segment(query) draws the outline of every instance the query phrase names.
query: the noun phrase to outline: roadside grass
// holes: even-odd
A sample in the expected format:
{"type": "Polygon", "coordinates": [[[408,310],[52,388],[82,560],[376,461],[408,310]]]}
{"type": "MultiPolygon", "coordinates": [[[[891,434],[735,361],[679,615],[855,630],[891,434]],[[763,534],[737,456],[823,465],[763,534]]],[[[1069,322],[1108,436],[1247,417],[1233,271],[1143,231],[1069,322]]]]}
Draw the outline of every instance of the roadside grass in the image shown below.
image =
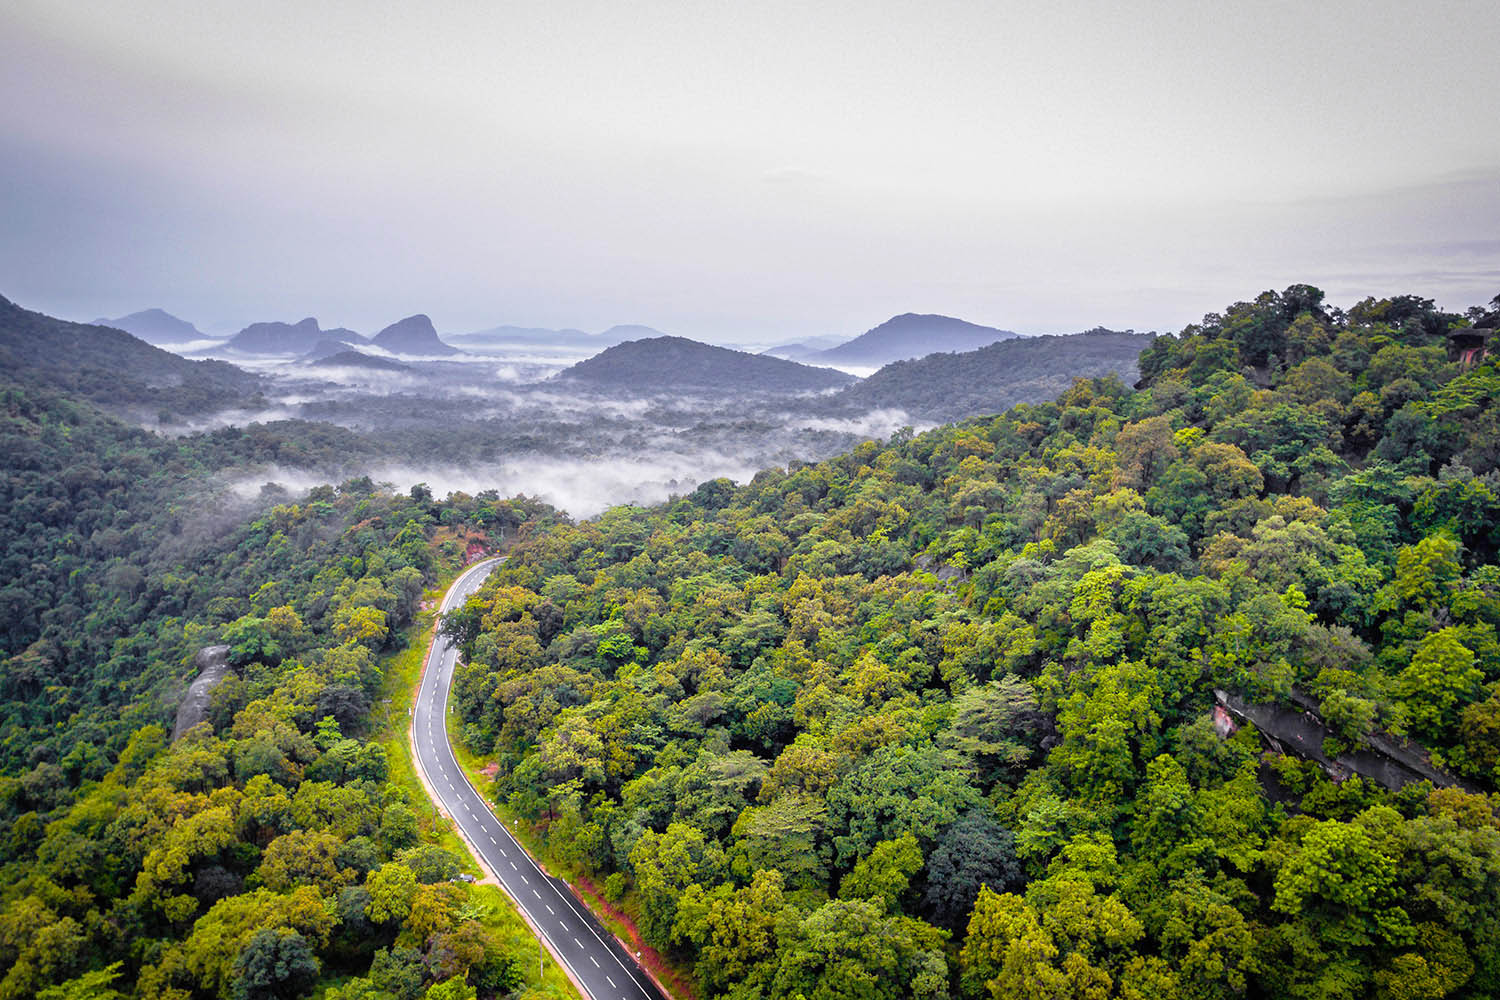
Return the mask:
{"type": "MultiPolygon", "coordinates": [[[[481,870],[450,821],[442,817],[428,796],[416,772],[407,736],[411,707],[435,626],[436,610],[426,610],[407,631],[405,648],[384,660],[381,697],[373,714],[378,727],[374,737],[385,748],[389,767],[388,782],[405,790],[419,821],[421,841],[441,847],[459,857],[464,872],[480,878],[481,870]]],[[[465,886],[476,917],[519,964],[526,984],[513,995],[524,1000],[582,1000],[580,993],[549,954],[538,977],[538,963],[543,948],[504,891],[495,884],[472,884],[465,886]]],[[[423,595],[434,609],[461,569],[445,575],[436,589],[423,595]]]]}
{"type": "Polygon", "coordinates": [[[628,946],[627,950],[638,952],[642,962],[676,1000],[697,1000],[692,970],[645,944],[637,928],[640,917],[638,901],[632,888],[618,903],[608,903],[589,875],[555,856],[549,849],[540,826],[521,817],[505,803],[498,802],[493,792],[493,781],[481,772],[486,763],[467,749],[459,739],[460,722],[451,715],[446,721],[451,745],[460,767],[497,816],[547,872],[566,881],[606,928],[628,946]]]}

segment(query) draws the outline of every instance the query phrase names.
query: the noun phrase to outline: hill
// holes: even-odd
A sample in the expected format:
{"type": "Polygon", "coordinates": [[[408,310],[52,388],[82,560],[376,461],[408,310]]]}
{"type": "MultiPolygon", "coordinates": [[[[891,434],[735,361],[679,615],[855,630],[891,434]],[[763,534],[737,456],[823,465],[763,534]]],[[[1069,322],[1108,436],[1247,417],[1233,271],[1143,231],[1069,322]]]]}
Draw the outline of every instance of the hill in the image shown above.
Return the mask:
{"type": "Polygon", "coordinates": [[[405,318],[385,328],[370,340],[373,345],[393,353],[420,356],[449,355],[459,353],[457,349],[443,342],[438,336],[429,317],[423,314],[417,314],[405,318]]]}
{"type": "Polygon", "coordinates": [[[82,396],[97,404],[136,411],[170,409],[185,413],[215,409],[253,394],[260,386],[260,378],[222,361],[191,361],[151,345],[122,330],[101,326],[73,323],[23,309],[0,296],[0,372],[16,382],[82,396]]]}
{"type": "Polygon", "coordinates": [[[324,335],[314,318],[308,317],[294,324],[279,322],[261,322],[250,324],[230,339],[226,345],[230,349],[244,354],[299,356],[311,350],[324,335]]]}
{"type": "Polygon", "coordinates": [[[314,366],[327,367],[353,367],[396,372],[408,372],[412,370],[409,366],[391,359],[374,356],[350,349],[344,349],[339,351],[310,359],[309,363],[314,366]]]}
{"type": "Polygon", "coordinates": [[[676,957],[704,1000],[757,996],[910,998],[1500,996],[1500,680],[1496,365],[1444,342],[1455,317],[1408,298],[1327,310],[1305,285],[1239,304],[1145,350],[1140,392],[1115,379],[1079,379],[1053,400],[856,449],[828,462],[762,470],[741,488],[720,478],[657,508],[625,508],[527,537],[447,627],[470,637],[452,700],[463,741],[479,760],[495,762],[494,796],[548,831],[543,850],[632,889],[633,919],[645,943],[676,957]]]}
{"type": "Polygon", "coordinates": [[[823,352],[839,346],[845,342],[842,338],[830,336],[809,337],[803,340],[775,345],[760,352],[762,354],[800,362],[811,358],[823,352]]]}
{"type": "Polygon", "coordinates": [[[318,361],[338,353],[349,351],[355,346],[369,342],[355,334],[356,340],[347,340],[333,334],[338,333],[349,334],[353,331],[324,331],[324,336],[300,359],[306,361],[318,361]]]}
{"type": "Polygon", "coordinates": [[[901,408],[918,420],[951,421],[982,414],[1001,412],[1020,402],[1039,402],[1055,397],[1068,388],[1074,379],[1116,375],[1129,385],[1137,378],[1137,357],[1152,341],[1151,335],[1098,329],[1075,335],[1020,338],[998,342],[974,351],[932,354],[920,359],[892,363],[828,401],[831,407],[854,409],[901,408]]]}
{"type": "Polygon", "coordinates": [[[844,373],[802,365],[790,361],[718,347],[679,337],[663,336],[619,344],[556,375],[558,380],[622,389],[665,391],[682,389],[699,390],[793,392],[822,390],[850,384],[854,379],[844,373]]]}
{"type": "Polygon", "coordinates": [[[892,318],[844,344],[807,356],[806,360],[821,364],[840,365],[879,366],[896,361],[916,358],[940,351],[971,351],[998,341],[1017,338],[1019,334],[940,315],[906,313],[892,318]]]}
{"type": "Polygon", "coordinates": [[[97,319],[94,325],[106,326],[122,330],[152,345],[176,345],[204,339],[205,335],[192,324],[157,308],[151,308],[113,319],[97,319]]]}

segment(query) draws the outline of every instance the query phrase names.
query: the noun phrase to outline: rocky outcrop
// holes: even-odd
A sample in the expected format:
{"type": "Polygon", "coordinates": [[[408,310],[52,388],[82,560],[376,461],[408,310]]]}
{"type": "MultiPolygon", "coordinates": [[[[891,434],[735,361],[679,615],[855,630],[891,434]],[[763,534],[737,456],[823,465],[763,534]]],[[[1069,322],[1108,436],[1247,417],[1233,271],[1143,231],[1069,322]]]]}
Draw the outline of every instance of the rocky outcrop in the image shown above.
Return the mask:
{"type": "Polygon", "coordinates": [[[280,322],[266,322],[251,324],[234,336],[226,346],[232,350],[249,354],[299,356],[312,349],[323,336],[316,319],[308,317],[295,324],[280,322]]]}
{"type": "Polygon", "coordinates": [[[203,648],[194,656],[193,665],[199,674],[190,685],[178,709],[172,733],[174,742],[196,725],[207,720],[212,691],[231,673],[228,663],[229,645],[216,645],[203,648]]]}
{"type": "Polygon", "coordinates": [[[1222,736],[1234,728],[1236,723],[1248,721],[1254,724],[1262,738],[1274,751],[1292,754],[1318,763],[1333,780],[1342,781],[1355,773],[1393,791],[1413,782],[1427,780],[1437,787],[1459,787],[1472,792],[1478,790],[1469,783],[1446,772],[1433,764],[1427,752],[1417,744],[1380,733],[1372,733],[1362,741],[1362,746],[1331,757],[1325,751],[1325,742],[1335,735],[1316,712],[1316,703],[1304,693],[1293,692],[1291,705],[1276,703],[1255,703],[1223,690],[1216,690],[1215,724],[1222,736]]]}
{"type": "Polygon", "coordinates": [[[385,328],[372,338],[371,343],[391,353],[415,356],[444,356],[458,353],[456,349],[443,342],[438,336],[429,317],[421,313],[401,320],[385,328]]]}

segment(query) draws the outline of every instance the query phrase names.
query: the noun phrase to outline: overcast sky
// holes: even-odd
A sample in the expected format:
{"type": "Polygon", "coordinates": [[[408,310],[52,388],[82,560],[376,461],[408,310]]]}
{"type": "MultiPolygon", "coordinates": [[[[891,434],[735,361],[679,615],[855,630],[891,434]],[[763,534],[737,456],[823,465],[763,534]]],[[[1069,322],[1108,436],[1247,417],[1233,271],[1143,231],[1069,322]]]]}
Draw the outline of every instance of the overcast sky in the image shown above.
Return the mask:
{"type": "Polygon", "coordinates": [[[81,320],[159,305],[211,331],[308,315],[369,333],[409,312],[426,311],[444,333],[508,323],[593,329],[630,321],[701,339],[770,342],[817,334],[854,335],[899,311],[940,312],[1024,332],[1067,332],[1095,325],[1172,330],[1264,289],[1311,281],[1344,306],[1368,294],[1418,293],[1459,309],[1500,293],[1500,17],[1488,2],[868,3],[409,3],[6,0],[0,21],[0,293],[28,307],[81,320]]]}

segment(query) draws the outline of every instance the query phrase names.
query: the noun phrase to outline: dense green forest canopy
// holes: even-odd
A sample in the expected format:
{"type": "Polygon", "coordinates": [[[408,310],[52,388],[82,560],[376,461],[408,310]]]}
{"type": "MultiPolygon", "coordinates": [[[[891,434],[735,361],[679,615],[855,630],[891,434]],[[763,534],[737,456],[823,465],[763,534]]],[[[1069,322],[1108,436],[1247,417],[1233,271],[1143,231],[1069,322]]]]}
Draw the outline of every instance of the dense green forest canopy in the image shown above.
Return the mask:
{"type": "Polygon", "coordinates": [[[1022,402],[1038,402],[1053,399],[1067,389],[1075,378],[1117,375],[1129,383],[1137,380],[1137,357],[1151,341],[1151,335],[1097,329],[1073,335],[1013,338],[967,352],[930,354],[919,359],[893,362],[820,404],[830,412],[856,413],[882,407],[897,408],[922,421],[949,422],[980,414],[990,414],[1022,402]]]}
{"type": "MultiPolygon", "coordinates": [[[[0,477],[0,664],[0,765],[11,772],[45,746],[60,759],[75,760],[73,777],[97,777],[108,761],[87,762],[80,756],[106,754],[124,744],[118,725],[107,738],[103,732],[123,714],[137,725],[160,717],[175,690],[170,672],[199,637],[184,630],[192,621],[249,609],[248,599],[261,586],[284,587],[290,554],[341,530],[335,518],[291,536],[244,523],[249,516],[287,497],[274,489],[246,502],[225,491],[223,477],[246,465],[274,462],[294,469],[360,450],[352,434],[331,425],[282,422],[183,438],[164,438],[116,421],[81,400],[0,381],[0,446],[6,457],[0,477]]],[[[375,491],[366,480],[350,482],[349,489],[375,491]]]]}
{"type": "Polygon", "coordinates": [[[1316,289],[1294,285],[1154,341],[1139,359],[1140,385],[1084,378],[1051,402],[858,448],[832,461],[765,470],[741,488],[719,479],[659,508],[620,508],[578,525],[525,498],[389,492],[365,479],[223,507],[217,476],[251,461],[310,466],[369,445],[345,430],[298,421],[165,439],[105,416],[65,381],[7,371],[0,382],[5,512],[0,539],[0,998],[501,997],[518,987],[518,959],[488,932],[422,804],[409,796],[373,732],[384,665],[410,640],[421,594],[473,544],[522,535],[504,569],[445,625],[468,652],[455,689],[466,744],[500,764],[494,793],[543,828],[550,852],[603,882],[654,944],[690,969],[701,998],[1480,997],[1500,994],[1500,552],[1500,375],[1493,358],[1460,364],[1447,346],[1451,329],[1496,324],[1500,303],[1459,316],[1408,296],[1331,309],[1316,289]],[[1253,704],[1310,706],[1326,732],[1326,759],[1406,737],[1427,748],[1440,779],[1391,790],[1356,774],[1333,781],[1316,759],[1274,753],[1252,724],[1215,724],[1216,688],[1253,704]],[[168,728],[197,650],[225,643],[233,675],[213,693],[206,720],[174,742],[168,728]]]}
{"type": "Polygon", "coordinates": [[[499,760],[496,795],[546,826],[550,848],[622,899],[650,941],[693,969],[703,997],[757,998],[1493,996],[1500,992],[1500,568],[1495,527],[1500,520],[1500,375],[1492,358],[1466,368],[1449,357],[1449,329],[1494,322],[1494,311],[1448,314],[1415,297],[1364,301],[1342,313],[1308,286],[1240,303],[1146,349],[1137,392],[1114,379],[1081,380],[1054,402],[859,448],[831,462],[764,471],[742,488],[719,480],[658,509],[623,509],[531,537],[447,625],[470,655],[455,685],[469,747],[499,760]],[[1403,736],[1419,742],[1452,778],[1388,789],[1355,773],[1335,782],[1315,760],[1274,753],[1250,726],[1214,725],[1215,688],[1251,702],[1312,705],[1325,730],[1328,758],[1403,736]]]}
{"type": "Polygon", "coordinates": [[[222,361],[191,361],[151,345],[123,331],[102,326],[72,323],[21,308],[0,296],[0,371],[7,380],[31,387],[58,390],[117,409],[151,414],[194,413],[224,408],[232,404],[261,405],[262,379],[222,361]]]}
{"type": "Polygon", "coordinates": [[[344,979],[339,997],[422,997],[431,987],[461,997],[505,995],[519,983],[517,957],[495,941],[454,876],[458,859],[418,837],[432,825],[429,811],[388,778],[386,750],[368,739],[384,658],[405,644],[422,592],[474,542],[482,545],[552,513],[534,500],[455,495],[439,502],[423,487],[398,496],[362,478],[315,489],[297,501],[271,490],[249,504],[225,506],[216,473],[273,455],[288,464],[347,443],[347,431],[295,422],[169,440],[122,424],[80,400],[13,382],[0,387],[0,447],[4,448],[3,654],[0,664],[0,998],[283,997],[344,979]],[[209,643],[226,643],[232,674],[212,693],[207,720],[173,743],[168,734],[196,652],[209,643]]]}

